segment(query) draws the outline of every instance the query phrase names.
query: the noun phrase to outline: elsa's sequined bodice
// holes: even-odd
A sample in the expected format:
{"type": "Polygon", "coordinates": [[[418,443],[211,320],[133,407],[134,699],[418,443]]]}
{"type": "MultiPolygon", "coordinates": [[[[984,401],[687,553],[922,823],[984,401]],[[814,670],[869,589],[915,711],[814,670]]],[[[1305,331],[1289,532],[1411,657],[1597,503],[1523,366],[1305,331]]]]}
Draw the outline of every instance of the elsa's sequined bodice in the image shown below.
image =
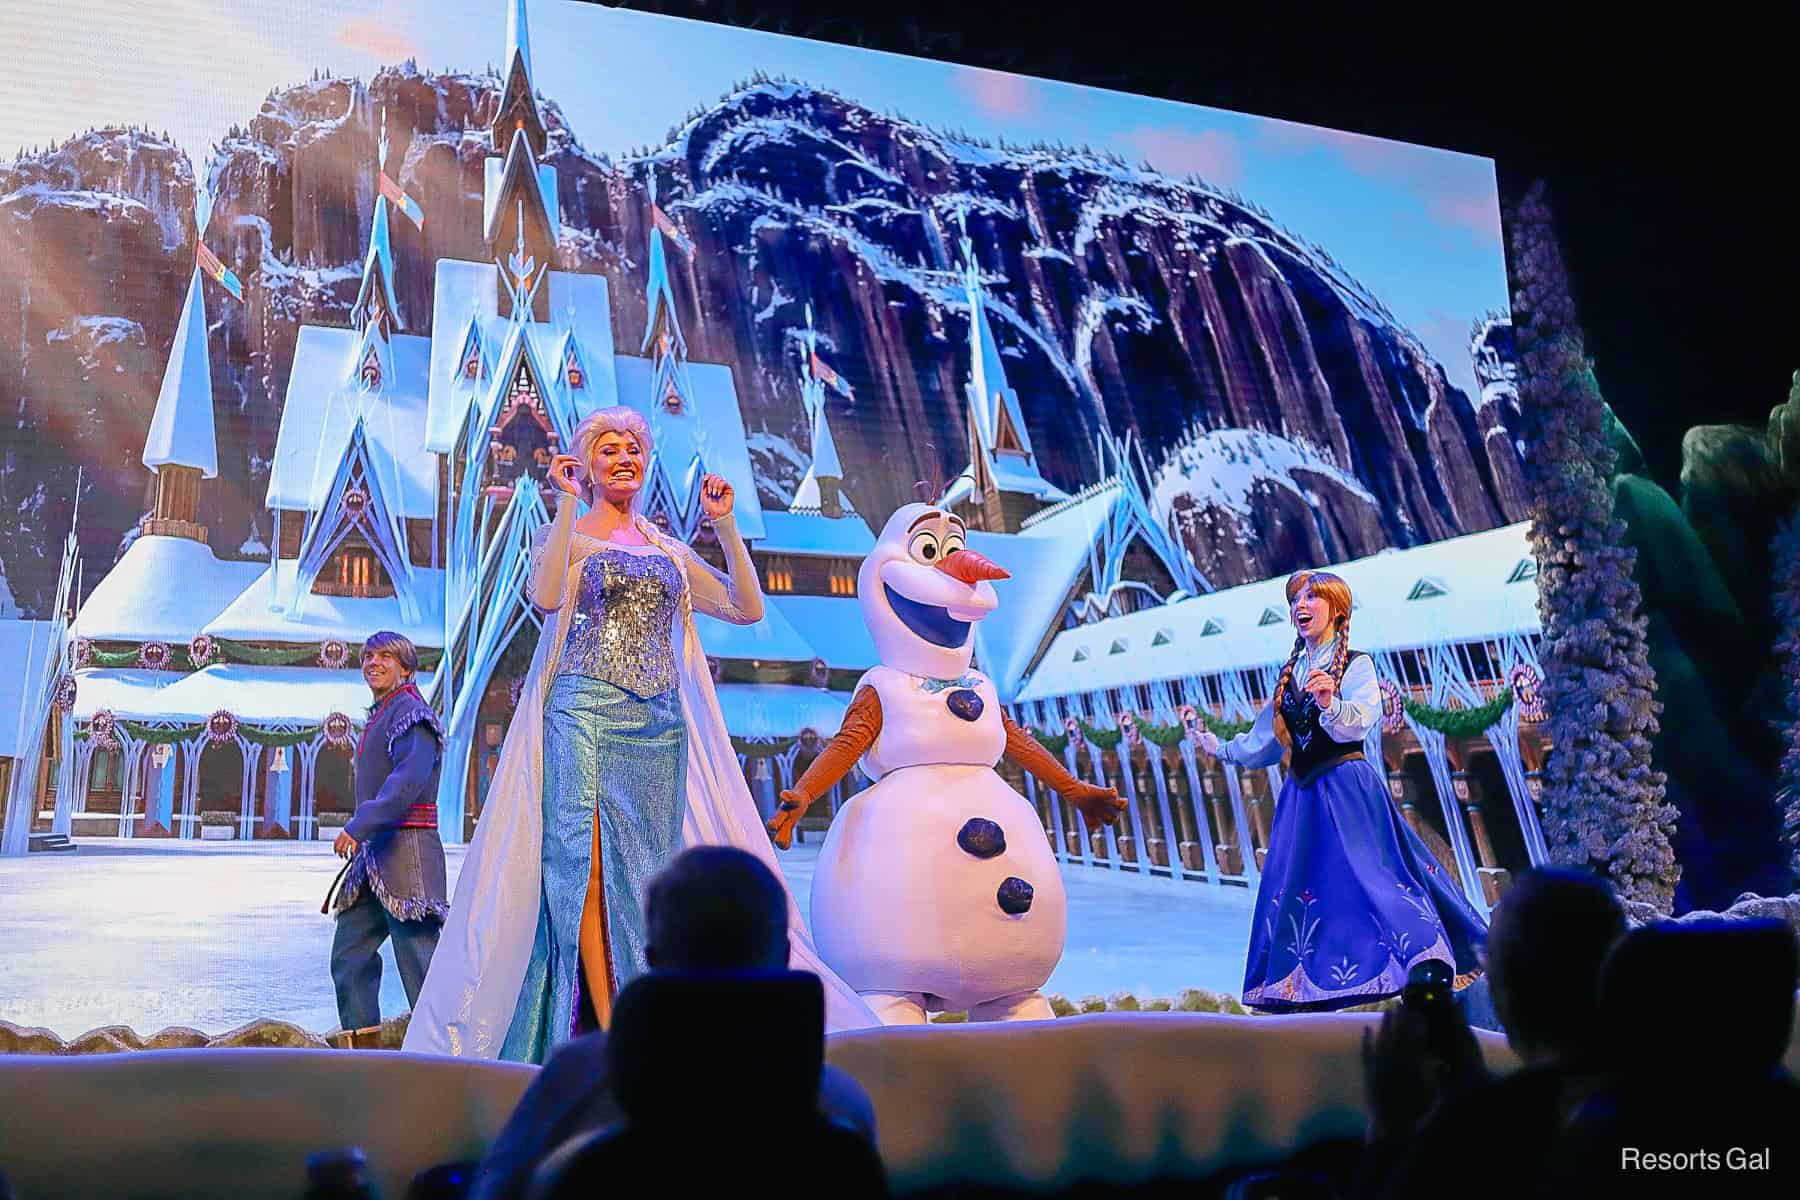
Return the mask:
{"type": "Polygon", "coordinates": [[[671,638],[682,585],[680,570],[664,553],[637,554],[609,547],[588,556],[579,567],[577,598],[557,674],[577,674],[602,679],[644,698],[657,696],[676,686],[675,653],[671,638]]]}

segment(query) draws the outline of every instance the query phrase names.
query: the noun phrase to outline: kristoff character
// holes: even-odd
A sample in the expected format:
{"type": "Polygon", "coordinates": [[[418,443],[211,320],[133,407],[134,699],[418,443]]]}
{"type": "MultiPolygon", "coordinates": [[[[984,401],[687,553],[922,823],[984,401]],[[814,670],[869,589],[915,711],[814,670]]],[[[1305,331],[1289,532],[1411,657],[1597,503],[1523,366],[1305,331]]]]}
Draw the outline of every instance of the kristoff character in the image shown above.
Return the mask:
{"type": "Polygon", "coordinates": [[[355,813],[335,841],[335,852],[348,860],[332,910],[337,921],[330,963],[341,1027],[352,1034],[352,1045],[364,1045],[380,1024],[381,941],[390,937],[409,1006],[416,1003],[448,911],[445,856],[439,834],[436,804],[443,736],[439,721],[413,682],[419,658],[410,639],[386,630],[368,637],[361,651],[362,672],[374,699],[354,756],[355,813]]]}

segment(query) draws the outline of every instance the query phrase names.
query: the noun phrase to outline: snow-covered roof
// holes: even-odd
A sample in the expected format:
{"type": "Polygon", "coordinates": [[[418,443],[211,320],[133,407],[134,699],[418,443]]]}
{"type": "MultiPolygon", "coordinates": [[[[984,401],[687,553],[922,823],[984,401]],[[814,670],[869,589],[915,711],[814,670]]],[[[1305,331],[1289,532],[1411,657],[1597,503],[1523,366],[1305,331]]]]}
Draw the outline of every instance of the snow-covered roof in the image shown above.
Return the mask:
{"type": "Polygon", "coordinates": [[[791,737],[810,727],[825,739],[833,736],[841,724],[849,699],[846,694],[796,685],[723,683],[716,690],[728,732],[739,737],[791,737]]]}
{"type": "MultiPolygon", "coordinates": [[[[548,222],[549,235],[553,243],[561,238],[556,171],[553,166],[534,162],[525,129],[516,127],[504,159],[496,156],[484,159],[484,198],[483,221],[484,238],[492,245],[501,217],[498,206],[505,191],[506,172],[510,169],[518,172],[526,181],[524,187],[536,187],[536,194],[548,222]]],[[[511,253],[513,246],[496,247],[502,254],[511,253]]]]}
{"type": "Polygon", "coordinates": [[[763,620],[751,625],[735,625],[699,613],[695,615],[696,626],[704,651],[710,656],[722,659],[810,663],[817,655],[809,641],[791,624],[782,610],[765,602],[765,614],[763,620]]]}
{"type": "MultiPolygon", "coordinates": [[[[1070,499],[1069,494],[1043,478],[1028,462],[1011,453],[990,454],[990,464],[998,491],[1027,494],[1051,505],[1070,499]]],[[[939,502],[942,507],[951,507],[969,498],[974,492],[974,474],[972,466],[964,468],[951,482],[939,502]]]]}
{"type": "Polygon", "coordinates": [[[1010,702],[1024,672],[1060,613],[1069,593],[1089,565],[1091,551],[1112,508],[1122,502],[1118,487],[1101,487],[1050,512],[1017,535],[970,531],[968,545],[1011,572],[1011,578],[993,581],[999,608],[976,626],[976,664],[994,680],[1001,700],[1010,702]]]}
{"type": "Polygon", "coordinates": [[[199,469],[205,478],[215,478],[218,473],[206,321],[200,271],[193,270],[141,460],[153,470],[165,464],[199,469]]]}
{"type": "Polygon", "coordinates": [[[74,720],[86,722],[97,712],[107,710],[119,715],[141,720],[159,716],[164,708],[163,693],[184,677],[180,672],[133,669],[89,669],[76,672],[77,683],[75,703],[72,714],[74,720]]]}
{"type": "Polygon", "coordinates": [[[1028,460],[1009,452],[1000,452],[992,455],[991,464],[999,491],[1024,493],[1051,503],[1059,502],[1068,498],[1068,494],[1043,478],[1028,460]]]}
{"type": "Polygon", "coordinates": [[[0,620],[0,758],[17,758],[20,752],[21,721],[28,737],[36,714],[27,710],[29,705],[36,705],[45,673],[60,647],[51,644],[52,621],[0,620]]]}
{"type": "Polygon", "coordinates": [[[246,641],[313,642],[334,638],[357,644],[374,632],[386,630],[402,633],[420,647],[440,647],[443,641],[443,570],[412,566],[416,594],[420,603],[420,621],[405,622],[398,597],[362,598],[305,594],[299,617],[290,621],[286,613],[271,606],[287,601],[294,588],[297,560],[280,559],[272,568],[266,564],[249,564],[257,573],[231,604],[205,625],[204,632],[214,636],[246,641]]]}
{"type": "Polygon", "coordinates": [[[816,510],[808,511],[791,509],[785,511],[769,510],[762,512],[763,534],[756,547],[758,551],[800,555],[862,558],[875,546],[875,536],[860,516],[848,515],[835,518],[825,516],[816,510]]]}
{"type": "MultiPolygon", "coordinates": [[[[809,467],[801,482],[797,487],[790,505],[790,510],[817,510],[821,507],[823,498],[819,481],[820,476],[816,465],[809,467]]],[[[838,505],[846,513],[854,514],[857,510],[847,489],[841,484],[841,475],[838,490],[838,505]]]]}
{"type": "Polygon", "coordinates": [[[781,611],[794,628],[801,631],[817,656],[834,669],[865,671],[880,661],[857,598],[801,595],[766,596],[767,605],[781,611]]]}
{"type": "MultiPolygon", "coordinates": [[[[438,453],[451,452],[469,409],[486,396],[493,380],[466,381],[460,372],[466,331],[473,314],[480,328],[490,370],[499,371],[498,353],[514,323],[497,315],[498,272],[494,264],[440,259],[436,270],[430,362],[427,379],[428,412],[423,449],[438,453]]],[[[606,277],[596,274],[575,274],[552,270],[543,285],[549,290],[549,321],[525,323],[526,336],[531,340],[535,360],[553,373],[542,381],[547,393],[546,402],[570,412],[576,422],[595,409],[620,403],[615,375],[610,300],[606,277]],[[588,374],[581,389],[567,389],[557,369],[572,310],[578,316],[575,333],[588,374]]]]}
{"type": "Polygon", "coordinates": [[[679,413],[664,412],[653,393],[654,369],[649,359],[620,355],[613,359],[618,401],[644,413],[653,426],[656,453],[676,485],[684,485],[696,454],[701,457],[707,471],[721,475],[733,485],[738,529],[747,540],[758,540],[765,536],[763,517],[731,368],[720,364],[688,363],[693,393],[691,406],[679,413]]]}
{"type": "MultiPolygon", "coordinates": [[[[361,720],[371,703],[371,692],[357,670],[310,667],[272,667],[220,663],[190,674],[136,670],[91,670],[78,673],[75,719],[83,722],[104,707],[123,719],[199,722],[224,709],[248,724],[316,724],[335,711],[361,720]]],[[[422,672],[414,681],[424,690],[430,686],[431,674],[422,672]]]]}
{"type": "MultiPolygon", "coordinates": [[[[1410,549],[1394,550],[1327,568],[1345,579],[1357,600],[1350,631],[1353,648],[1372,652],[1541,632],[1527,522],[1410,549]]],[[[1152,680],[1214,674],[1280,662],[1291,652],[1294,634],[1287,617],[1284,576],[1072,628],[1059,633],[1017,697],[1026,701],[1152,680]]]]}
{"type": "Polygon", "coordinates": [[[299,329],[270,478],[266,504],[272,509],[315,510],[324,503],[358,416],[362,415],[385,493],[405,517],[430,519],[436,510],[437,463],[425,444],[427,416],[426,373],[433,350],[432,339],[399,334],[391,339],[392,372],[375,392],[365,394],[356,387],[352,366],[362,336],[357,330],[306,325],[299,329]]]}
{"type": "Polygon", "coordinates": [[[206,544],[186,538],[161,535],[139,535],[97,585],[77,613],[73,634],[95,640],[188,642],[203,629],[207,622],[237,600],[266,568],[264,563],[219,560],[206,544]]]}

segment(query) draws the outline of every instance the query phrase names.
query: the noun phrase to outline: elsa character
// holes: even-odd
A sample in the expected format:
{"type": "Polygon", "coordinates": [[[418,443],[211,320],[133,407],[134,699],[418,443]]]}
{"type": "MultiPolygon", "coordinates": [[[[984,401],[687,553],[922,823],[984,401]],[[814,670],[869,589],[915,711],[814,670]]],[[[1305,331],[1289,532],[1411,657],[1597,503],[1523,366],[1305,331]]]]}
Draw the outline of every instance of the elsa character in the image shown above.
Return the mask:
{"type": "MultiPolygon", "coordinates": [[[[575,430],[574,455],[558,455],[549,465],[549,480],[561,493],[554,521],[533,538],[527,594],[547,616],[477,829],[461,870],[451,912],[405,1039],[405,1050],[540,1063],[587,1022],[605,1026],[616,991],[647,968],[641,900],[648,882],[684,845],[731,844],[756,854],[775,870],[774,855],[728,737],[693,620],[694,609],[739,625],[761,620],[763,602],[752,562],[732,516],[733,489],[720,475],[704,476],[699,500],[725,551],[730,574],[720,575],[683,543],[662,533],[636,511],[652,451],[649,424],[634,410],[617,405],[591,414],[575,430]],[[577,520],[578,500],[591,507],[577,520]]],[[[818,972],[826,985],[828,1026],[853,1029],[878,1023],[860,999],[819,961],[790,895],[794,966],[818,972]]]]}

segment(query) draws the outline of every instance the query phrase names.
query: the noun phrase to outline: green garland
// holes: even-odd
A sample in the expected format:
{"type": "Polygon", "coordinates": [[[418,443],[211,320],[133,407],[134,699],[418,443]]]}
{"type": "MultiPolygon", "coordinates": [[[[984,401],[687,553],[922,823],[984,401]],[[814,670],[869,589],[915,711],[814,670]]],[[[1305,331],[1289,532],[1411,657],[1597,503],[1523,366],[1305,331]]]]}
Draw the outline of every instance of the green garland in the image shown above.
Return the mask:
{"type": "Polygon", "coordinates": [[[219,638],[215,640],[218,661],[260,666],[291,666],[317,661],[323,644],[262,646],[232,639],[219,638]]]}
{"type": "Polygon", "coordinates": [[[796,744],[797,738],[782,739],[772,743],[766,742],[754,742],[732,735],[731,742],[736,752],[751,760],[776,757],[784,753],[796,744]]]}
{"type": "MultiPolygon", "coordinates": [[[[122,718],[117,723],[119,729],[135,741],[150,745],[170,745],[182,743],[201,735],[206,728],[203,723],[166,728],[158,727],[122,718]]],[[[323,725],[306,726],[290,732],[264,730],[240,724],[236,728],[236,733],[248,742],[267,748],[290,747],[309,743],[323,732],[323,725]]],[[[74,735],[77,740],[87,740],[90,736],[89,729],[80,729],[74,735]]]]}
{"type": "Polygon", "coordinates": [[[303,728],[290,733],[267,731],[246,727],[240,724],[237,731],[246,741],[267,748],[291,747],[310,742],[324,731],[322,725],[303,728]]]}
{"type": "MultiPolygon", "coordinates": [[[[214,655],[209,664],[230,663],[258,666],[297,666],[318,662],[324,642],[303,644],[261,644],[217,637],[214,641],[214,655]]],[[[139,664],[140,648],[110,650],[91,645],[87,653],[88,666],[107,669],[134,668],[139,664]]],[[[199,669],[186,645],[170,644],[167,670],[189,672],[199,669]]],[[[443,649],[419,649],[419,670],[434,671],[443,658],[443,649]]],[[[345,642],[348,653],[345,669],[354,669],[359,655],[360,643],[345,642]]]]}
{"type": "Polygon", "coordinates": [[[1092,727],[1083,719],[1077,718],[1077,722],[1085,739],[1101,750],[1113,749],[1117,747],[1123,738],[1123,731],[1118,729],[1102,730],[1092,727]]]}
{"type": "Polygon", "coordinates": [[[1138,729],[1145,740],[1163,749],[1168,749],[1179,745],[1186,736],[1186,730],[1180,722],[1164,725],[1141,719],[1138,723],[1138,729]]]}
{"type": "MultiPolygon", "coordinates": [[[[137,668],[140,660],[140,648],[112,651],[90,646],[87,657],[91,666],[103,668],[137,668]]],[[[164,669],[176,671],[190,671],[195,669],[185,646],[169,645],[169,662],[164,669]]]]}
{"type": "Polygon", "coordinates": [[[1063,756],[1070,739],[1066,733],[1052,733],[1036,731],[1032,731],[1035,738],[1050,753],[1059,758],[1063,756]]]}
{"type": "Polygon", "coordinates": [[[155,727],[131,720],[120,720],[117,725],[133,739],[139,742],[154,745],[171,745],[186,741],[196,735],[202,727],[198,725],[182,726],[171,729],[155,727]]]}
{"type": "Polygon", "coordinates": [[[1447,738],[1460,739],[1480,736],[1503,716],[1514,701],[1513,691],[1509,686],[1486,703],[1476,708],[1435,708],[1409,699],[1404,701],[1405,712],[1418,724],[1447,738]]]}
{"type": "Polygon", "coordinates": [[[1214,718],[1203,710],[1198,710],[1199,717],[1206,728],[1222,741],[1228,741],[1254,728],[1255,720],[1249,720],[1233,722],[1214,718]]]}

